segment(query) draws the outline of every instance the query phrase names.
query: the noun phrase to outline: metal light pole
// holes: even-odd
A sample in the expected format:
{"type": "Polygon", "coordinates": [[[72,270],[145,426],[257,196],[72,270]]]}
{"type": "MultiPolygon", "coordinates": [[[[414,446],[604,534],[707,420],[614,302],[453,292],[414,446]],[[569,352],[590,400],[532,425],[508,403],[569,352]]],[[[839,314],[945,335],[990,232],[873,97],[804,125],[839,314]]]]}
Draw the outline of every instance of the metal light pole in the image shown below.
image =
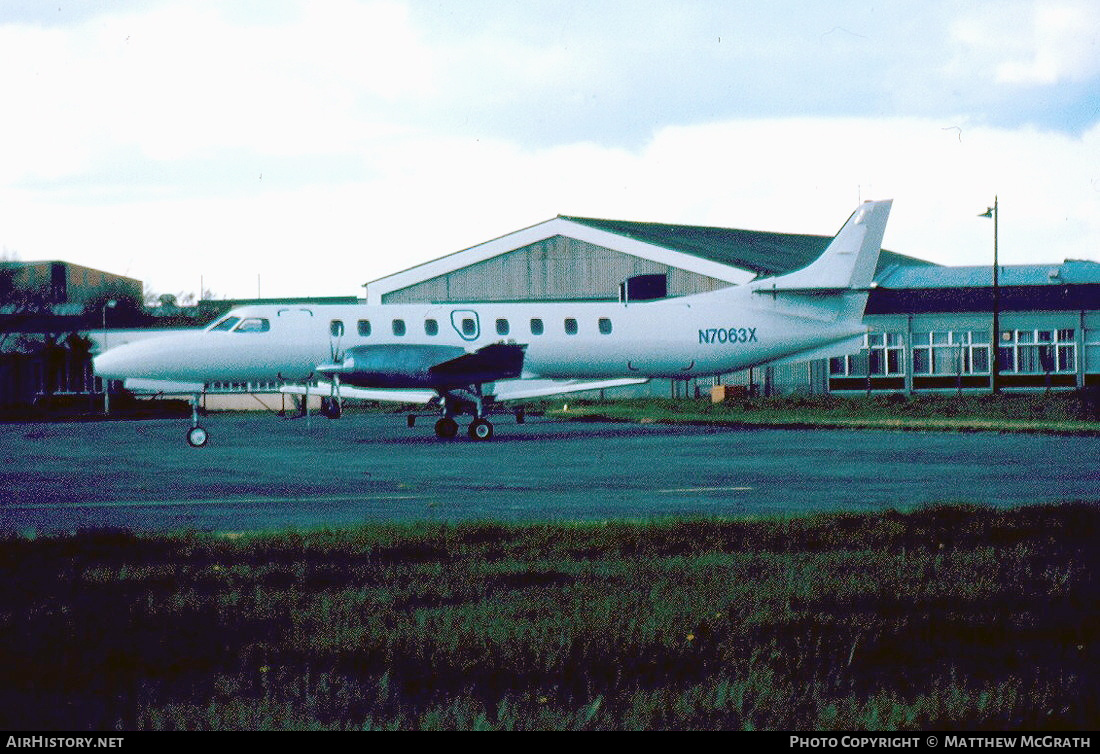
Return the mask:
{"type": "Polygon", "coordinates": [[[999,373],[1000,369],[999,350],[1000,333],[999,328],[999,274],[998,251],[998,198],[995,194],[995,201],[993,206],[988,208],[980,217],[992,218],[994,222],[994,249],[992,282],[993,288],[992,323],[992,362],[991,389],[994,394],[999,393],[999,373]]]}
{"type": "MultiPolygon", "coordinates": [[[[107,351],[106,309],[117,307],[117,300],[112,299],[105,302],[101,308],[102,314],[102,327],[103,333],[102,352],[107,351]]],[[[105,379],[103,384],[104,392],[104,412],[105,416],[109,416],[110,412],[109,398],[110,390],[110,381],[105,379]]]]}

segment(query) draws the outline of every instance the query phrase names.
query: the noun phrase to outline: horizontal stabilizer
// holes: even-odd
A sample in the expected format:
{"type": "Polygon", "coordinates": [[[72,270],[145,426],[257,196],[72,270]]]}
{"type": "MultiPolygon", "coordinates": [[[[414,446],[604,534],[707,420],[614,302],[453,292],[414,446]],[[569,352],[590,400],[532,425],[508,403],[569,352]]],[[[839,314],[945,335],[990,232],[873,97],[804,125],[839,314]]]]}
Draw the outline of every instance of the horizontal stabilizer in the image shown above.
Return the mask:
{"type": "Polygon", "coordinates": [[[813,296],[833,296],[844,293],[868,293],[874,288],[804,288],[782,287],[774,286],[772,287],[763,287],[752,290],[754,294],[768,295],[787,294],[813,296]]]}

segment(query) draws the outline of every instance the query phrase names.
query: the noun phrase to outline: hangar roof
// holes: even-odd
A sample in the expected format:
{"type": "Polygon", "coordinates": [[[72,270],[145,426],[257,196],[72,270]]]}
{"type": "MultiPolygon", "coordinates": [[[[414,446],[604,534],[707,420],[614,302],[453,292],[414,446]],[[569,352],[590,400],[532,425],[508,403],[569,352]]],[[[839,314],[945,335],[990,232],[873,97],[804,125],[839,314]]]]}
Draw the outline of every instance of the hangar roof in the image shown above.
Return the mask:
{"type": "MultiPolygon", "coordinates": [[[[379,304],[391,293],[560,235],[734,285],[744,284],[754,277],[786,273],[806,267],[824,251],[833,236],[791,234],[713,227],[595,219],[559,215],[552,219],[378,279],[365,284],[367,303],[379,304]]],[[[919,265],[940,269],[934,263],[884,250],[880,257],[878,271],[893,265],[919,265]]]]}
{"type": "MultiPolygon", "coordinates": [[[[779,274],[801,269],[818,257],[831,240],[831,236],[792,234],[713,227],[610,220],[565,216],[559,216],[566,220],[734,267],[750,270],[761,275],[779,274]]],[[[934,267],[934,263],[883,250],[878,265],[879,272],[892,265],[934,267]]]]}

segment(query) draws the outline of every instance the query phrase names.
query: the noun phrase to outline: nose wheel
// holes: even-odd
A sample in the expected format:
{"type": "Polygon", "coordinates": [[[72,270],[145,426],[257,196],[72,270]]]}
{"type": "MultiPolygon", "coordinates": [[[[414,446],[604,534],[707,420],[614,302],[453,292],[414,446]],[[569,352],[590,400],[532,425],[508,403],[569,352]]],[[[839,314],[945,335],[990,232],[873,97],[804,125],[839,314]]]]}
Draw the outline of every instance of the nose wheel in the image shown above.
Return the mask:
{"type": "Polygon", "coordinates": [[[191,426],[187,434],[187,441],[190,446],[196,448],[202,447],[206,445],[209,438],[207,430],[199,425],[199,406],[201,399],[201,394],[195,394],[190,401],[192,410],[191,419],[191,426]]]}

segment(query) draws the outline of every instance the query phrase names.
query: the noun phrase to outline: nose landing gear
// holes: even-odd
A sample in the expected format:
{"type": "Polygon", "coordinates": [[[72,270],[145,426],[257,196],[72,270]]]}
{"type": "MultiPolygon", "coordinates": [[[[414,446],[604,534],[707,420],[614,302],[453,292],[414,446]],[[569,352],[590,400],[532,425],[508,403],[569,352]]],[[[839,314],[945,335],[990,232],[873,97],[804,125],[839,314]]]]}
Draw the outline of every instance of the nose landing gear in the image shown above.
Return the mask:
{"type": "Polygon", "coordinates": [[[198,409],[201,398],[201,394],[197,394],[192,397],[191,404],[192,409],[191,426],[187,434],[187,442],[192,447],[198,448],[206,445],[209,438],[207,430],[198,424],[198,409]]]}

